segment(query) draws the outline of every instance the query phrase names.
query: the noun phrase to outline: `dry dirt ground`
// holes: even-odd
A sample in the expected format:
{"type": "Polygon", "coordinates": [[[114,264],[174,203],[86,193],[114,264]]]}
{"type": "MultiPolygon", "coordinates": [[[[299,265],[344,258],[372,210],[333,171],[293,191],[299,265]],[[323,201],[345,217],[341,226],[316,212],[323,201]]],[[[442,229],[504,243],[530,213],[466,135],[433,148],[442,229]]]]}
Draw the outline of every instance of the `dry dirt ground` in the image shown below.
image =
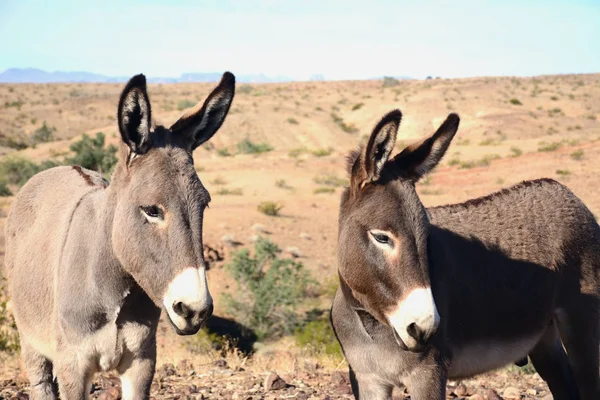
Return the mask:
{"type": "MultiPolygon", "coordinates": [[[[398,137],[398,148],[433,132],[450,111],[461,114],[461,127],[448,153],[434,173],[417,185],[425,206],[457,202],[490,193],[523,180],[544,177],[555,178],[570,187],[596,215],[600,215],[600,196],[597,176],[600,170],[600,74],[524,78],[494,77],[451,80],[400,81],[395,87],[383,87],[382,81],[318,82],[279,84],[239,85],[232,109],[221,131],[206,145],[194,152],[198,173],[213,198],[205,217],[204,234],[206,244],[223,247],[226,255],[237,248],[251,245],[255,235],[266,235],[287,252],[301,256],[297,258],[324,284],[335,283],[338,199],[345,181],[345,155],[364,141],[379,118],[394,107],[402,109],[404,116],[398,137]],[[272,151],[256,155],[237,154],[237,144],[246,139],[274,147],[272,151]],[[280,217],[269,217],[256,210],[261,201],[274,201],[283,205],[280,217]],[[222,156],[226,151],[234,156],[222,156]]],[[[192,363],[156,374],[155,398],[197,397],[214,398],[348,398],[347,378],[336,372],[347,370],[343,360],[310,356],[288,339],[267,346],[251,359],[228,354],[227,368],[214,363],[218,356],[188,354],[184,342],[164,324],[160,332],[159,365],[178,364],[184,360],[192,363]],[[269,371],[278,372],[290,386],[278,391],[265,391],[262,384],[269,371]]],[[[56,129],[56,141],[17,151],[0,147],[0,157],[24,156],[39,161],[68,155],[69,144],[87,133],[105,132],[109,143],[117,143],[116,106],[122,84],[68,84],[14,85],[0,85],[0,137],[27,137],[45,122],[56,129]]],[[[483,398],[492,398],[484,389],[491,388],[505,398],[543,398],[549,393],[537,374],[522,374],[514,367],[465,382],[467,391],[450,388],[457,398],[480,393],[483,398]]],[[[155,121],[168,126],[175,121],[187,104],[206,98],[213,84],[149,85],[155,121]]],[[[26,387],[15,356],[0,355],[0,396],[9,397],[26,387]]],[[[209,286],[215,300],[216,315],[226,315],[221,304],[222,294],[236,287],[219,262],[209,272],[209,286]]],[[[3,258],[5,217],[13,197],[0,198],[0,258],[3,258]]],[[[109,378],[97,380],[98,395],[112,384],[109,378]]]]}

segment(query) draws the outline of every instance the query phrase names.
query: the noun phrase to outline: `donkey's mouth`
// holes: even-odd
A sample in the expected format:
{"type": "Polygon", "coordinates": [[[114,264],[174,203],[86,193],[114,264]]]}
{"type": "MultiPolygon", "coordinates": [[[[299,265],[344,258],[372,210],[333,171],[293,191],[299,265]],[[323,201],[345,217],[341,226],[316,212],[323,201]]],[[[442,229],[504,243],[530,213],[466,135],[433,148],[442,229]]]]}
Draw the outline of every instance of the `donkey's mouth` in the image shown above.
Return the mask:
{"type": "Polygon", "coordinates": [[[397,344],[402,350],[416,353],[420,353],[425,351],[427,347],[427,345],[422,343],[418,343],[414,346],[410,347],[408,347],[394,328],[392,327],[392,331],[397,344]]]}
{"type": "Polygon", "coordinates": [[[169,322],[177,334],[181,336],[193,335],[197,333],[205,322],[205,320],[201,322],[202,323],[196,325],[186,324],[186,326],[182,329],[181,329],[174,323],[169,314],[169,312],[166,312],[167,317],[169,321],[169,322]]]}

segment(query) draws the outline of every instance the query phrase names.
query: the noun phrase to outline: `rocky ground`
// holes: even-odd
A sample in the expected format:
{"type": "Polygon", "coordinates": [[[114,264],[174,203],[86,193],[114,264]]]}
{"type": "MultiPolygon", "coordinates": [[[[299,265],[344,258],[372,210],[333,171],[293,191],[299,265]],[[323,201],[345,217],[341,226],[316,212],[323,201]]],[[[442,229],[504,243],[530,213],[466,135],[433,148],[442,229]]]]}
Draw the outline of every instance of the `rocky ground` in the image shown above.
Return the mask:
{"type": "MultiPolygon", "coordinates": [[[[326,370],[317,363],[307,363],[293,372],[278,374],[274,372],[256,371],[252,368],[230,367],[225,359],[219,359],[207,365],[194,365],[185,359],[177,365],[163,363],[157,370],[152,387],[152,399],[226,399],[230,400],[287,399],[352,399],[352,395],[347,372],[339,370],[326,370]]],[[[523,374],[513,368],[481,376],[476,379],[459,382],[448,382],[447,399],[470,399],[481,400],[552,399],[546,385],[537,374],[523,374]]],[[[92,399],[114,400],[122,398],[119,380],[114,374],[97,375],[92,388],[92,399]]],[[[0,400],[9,399],[29,399],[29,387],[24,375],[20,374],[12,378],[0,380],[0,400]]],[[[394,390],[394,400],[411,399],[406,390],[394,390]]]]}

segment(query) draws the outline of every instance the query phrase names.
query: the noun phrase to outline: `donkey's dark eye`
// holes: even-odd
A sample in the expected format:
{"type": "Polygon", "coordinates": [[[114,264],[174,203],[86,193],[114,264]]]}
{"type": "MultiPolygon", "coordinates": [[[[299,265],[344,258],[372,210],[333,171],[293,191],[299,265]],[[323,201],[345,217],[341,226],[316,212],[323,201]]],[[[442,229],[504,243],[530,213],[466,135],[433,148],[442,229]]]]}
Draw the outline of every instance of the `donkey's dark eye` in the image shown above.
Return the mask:
{"type": "Polygon", "coordinates": [[[391,240],[390,237],[384,234],[380,233],[374,233],[372,232],[370,233],[377,242],[384,244],[391,244],[391,240]]]}
{"type": "Polygon", "coordinates": [[[161,209],[157,206],[153,205],[154,206],[141,206],[141,209],[145,215],[146,214],[149,217],[154,218],[158,218],[162,219],[163,217],[163,213],[161,209]]]}

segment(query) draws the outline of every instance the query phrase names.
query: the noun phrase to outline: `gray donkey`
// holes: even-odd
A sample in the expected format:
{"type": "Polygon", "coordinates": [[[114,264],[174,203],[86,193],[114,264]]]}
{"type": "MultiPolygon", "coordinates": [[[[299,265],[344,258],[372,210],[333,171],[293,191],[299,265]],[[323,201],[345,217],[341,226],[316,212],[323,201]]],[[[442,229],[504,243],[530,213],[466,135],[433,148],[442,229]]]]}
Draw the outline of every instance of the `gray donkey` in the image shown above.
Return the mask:
{"type": "Polygon", "coordinates": [[[6,259],[11,297],[22,348],[22,359],[30,379],[32,399],[57,399],[52,378],[56,375],[61,399],[87,399],[93,373],[115,369],[120,373],[124,399],[148,398],[156,362],[156,330],[162,307],[177,334],[193,335],[213,312],[213,302],[207,287],[202,241],[203,213],[211,198],[194,170],[192,151],[214,135],[224,121],[234,96],[235,78],[228,71],[203,104],[198,104],[169,128],[152,125],[151,110],[144,75],[133,76],[122,93],[118,107],[118,124],[121,136],[120,157],[110,184],[98,173],[75,166],[54,168],[35,175],[19,192],[9,214],[6,229],[6,259]]]}
{"type": "Polygon", "coordinates": [[[555,399],[600,400],[600,229],[592,214],[578,198],[564,186],[550,179],[527,181],[496,193],[459,204],[425,209],[417,195],[414,184],[441,160],[458,128],[460,118],[452,113],[431,137],[408,147],[390,160],[401,118],[400,110],[389,113],[377,124],[365,148],[351,154],[349,162],[351,185],[343,193],[340,205],[338,255],[340,285],[331,310],[332,323],[349,364],[353,392],[357,399],[388,399],[394,386],[407,385],[413,400],[445,400],[446,380],[471,376],[529,358],[542,378],[547,382],[555,399]]]}

